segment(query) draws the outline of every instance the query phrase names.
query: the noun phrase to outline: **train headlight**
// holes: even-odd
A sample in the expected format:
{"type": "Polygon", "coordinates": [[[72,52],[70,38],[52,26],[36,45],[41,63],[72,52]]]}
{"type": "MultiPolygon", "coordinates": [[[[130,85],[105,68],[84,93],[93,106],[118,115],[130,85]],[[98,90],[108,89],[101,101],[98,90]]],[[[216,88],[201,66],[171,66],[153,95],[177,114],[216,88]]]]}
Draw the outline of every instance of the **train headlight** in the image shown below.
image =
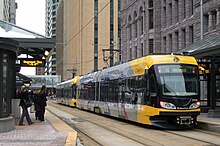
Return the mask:
{"type": "Polygon", "coordinates": [[[176,109],[176,106],[174,104],[166,102],[160,101],[161,108],[162,107],[168,109],[176,109]]]}
{"type": "Polygon", "coordinates": [[[200,107],[200,102],[194,102],[196,103],[192,103],[189,108],[190,109],[195,109],[200,107]]]}

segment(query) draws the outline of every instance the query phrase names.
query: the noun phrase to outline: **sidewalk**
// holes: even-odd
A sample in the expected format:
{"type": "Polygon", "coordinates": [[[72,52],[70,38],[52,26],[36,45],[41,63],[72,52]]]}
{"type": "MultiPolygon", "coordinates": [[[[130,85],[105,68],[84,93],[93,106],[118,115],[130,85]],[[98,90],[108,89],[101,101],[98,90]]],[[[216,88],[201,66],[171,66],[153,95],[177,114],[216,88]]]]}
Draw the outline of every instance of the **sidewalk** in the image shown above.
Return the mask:
{"type": "MultiPolygon", "coordinates": [[[[61,117],[66,117],[66,118],[71,120],[72,116],[53,107],[47,106],[46,115],[46,122],[35,121],[34,114],[35,113],[30,113],[31,118],[34,123],[35,124],[29,125],[26,122],[26,118],[24,121],[25,126],[16,126],[16,129],[10,132],[2,133],[0,133],[0,146],[68,146],[72,146],[76,145],[77,134],[78,133],[57,117],[50,112],[51,111],[61,117]]],[[[220,118],[211,118],[207,117],[207,113],[201,113],[198,117],[198,125],[197,127],[201,129],[215,131],[220,132],[220,118]]]]}
{"type": "Polygon", "coordinates": [[[25,118],[24,121],[25,126],[17,126],[16,124],[16,129],[10,132],[2,133],[0,133],[0,146],[66,146],[72,146],[76,145],[77,132],[75,131],[66,124],[61,120],[48,111],[46,109],[46,122],[41,122],[37,120],[34,120],[34,113],[30,113],[31,118],[33,122],[36,122],[34,124],[30,125],[28,125],[25,118]]]}

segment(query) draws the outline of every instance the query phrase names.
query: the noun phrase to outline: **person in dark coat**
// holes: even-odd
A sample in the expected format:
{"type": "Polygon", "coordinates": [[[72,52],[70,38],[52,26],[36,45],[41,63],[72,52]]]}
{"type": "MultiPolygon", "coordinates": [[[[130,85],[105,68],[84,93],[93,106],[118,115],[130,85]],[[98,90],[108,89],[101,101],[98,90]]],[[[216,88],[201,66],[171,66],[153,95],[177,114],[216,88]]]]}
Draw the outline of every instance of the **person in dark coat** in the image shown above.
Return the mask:
{"type": "Polygon", "coordinates": [[[45,121],[44,116],[45,112],[45,108],[47,105],[47,100],[46,95],[47,97],[46,91],[46,87],[47,86],[43,85],[40,91],[38,97],[39,95],[39,104],[40,110],[39,115],[39,119],[41,122],[45,121]]]}
{"type": "Polygon", "coordinates": [[[28,93],[28,89],[26,88],[25,88],[21,91],[20,96],[20,101],[19,106],[23,107],[22,108],[22,113],[21,117],[19,121],[19,125],[21,126],[25,124],[23,124],[24,117],[26,117],[27,123],[30,125],[34,123],[31,121],[27,107],[25,105],[25,100],[28,101],[26,100],[30,100],[29,97],[28,93]]]}
{"type": "Polygon", "coordinates": [[[39,95],[36,93],[34,93],[34,98],[33,99],[35,110],[35,119],[38,120],[39,119],[40,111],[39,99],[39,95]]]}

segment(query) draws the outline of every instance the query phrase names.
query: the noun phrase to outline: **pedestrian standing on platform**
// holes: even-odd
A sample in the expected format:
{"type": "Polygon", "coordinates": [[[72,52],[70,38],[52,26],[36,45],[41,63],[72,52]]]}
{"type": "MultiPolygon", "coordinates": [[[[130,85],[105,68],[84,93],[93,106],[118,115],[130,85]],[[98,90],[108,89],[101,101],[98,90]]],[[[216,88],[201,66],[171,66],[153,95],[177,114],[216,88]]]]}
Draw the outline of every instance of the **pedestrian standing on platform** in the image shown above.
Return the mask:
{"type": "Polygon", "coordinates": [[[46,87],[47,86],[43,85],[40,91],[38,97],[39,95],[39,107],[40,105],[39,119],[41,122],[45,121],[44,117],[45,111],[45,107],[47,106],[47,102],[46,104],[47,100],[46,95],[47,97],[46,91],[46,87]]]}
{"type": "Polygon", "coordinates": [[[33,123],[30,118],[28,110],[26,104],[27,101],[30,101],[28,93],[28,89],[26,88],[25,88],[21,91],[20,96],[20,101],[19,106],[23,107],[22,108],[22,113],[19,123],[20,126],[24,125],[23,122],[25,116],[26,118],[26,119],[29,125],[33,124],[33,123]]]}
{"type": "Polygon", "coordinates": [[[34,99],[33,99],[35,111],[35,119],[38,120],[39,120],[40,111],[39,98],[39,94],[35,93],[34,94],[34,99]]]}

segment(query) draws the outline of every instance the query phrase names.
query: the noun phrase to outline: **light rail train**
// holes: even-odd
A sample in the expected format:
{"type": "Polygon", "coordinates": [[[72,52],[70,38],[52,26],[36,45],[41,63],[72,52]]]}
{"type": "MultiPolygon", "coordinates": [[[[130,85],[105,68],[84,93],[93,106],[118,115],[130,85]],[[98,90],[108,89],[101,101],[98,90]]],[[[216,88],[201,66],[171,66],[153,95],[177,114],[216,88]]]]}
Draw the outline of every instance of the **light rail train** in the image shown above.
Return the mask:
{"type": "Polygon", "coordinates": [[[197,117],[200,113],[200,96],[199,69],[198,65],[194,57],[179,55],[174,55],[150,55],[125,63],[98,71],[87,74],[80,77],[76,76],[74,79],[58,84],[58,93],[57,97],[59,102],[68,105],[102,114],[140,123],[165,128],[191,128],[195,126],[197,121],[197,117]],[[63,103],[64,99],[69,99],[64,101],[63,103]]]}
{"type": "Polygon", "coordinates": [[[57,97],[56,99],[58,103],[66,105],[73,107],[76,107],[77,105],[77,101],[76,97],[78,81],[79,81],[79,76],[77,76],[74,78],[57,84],[56,89],[57,90],[56,97],[57,97]]]}

